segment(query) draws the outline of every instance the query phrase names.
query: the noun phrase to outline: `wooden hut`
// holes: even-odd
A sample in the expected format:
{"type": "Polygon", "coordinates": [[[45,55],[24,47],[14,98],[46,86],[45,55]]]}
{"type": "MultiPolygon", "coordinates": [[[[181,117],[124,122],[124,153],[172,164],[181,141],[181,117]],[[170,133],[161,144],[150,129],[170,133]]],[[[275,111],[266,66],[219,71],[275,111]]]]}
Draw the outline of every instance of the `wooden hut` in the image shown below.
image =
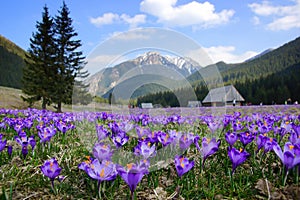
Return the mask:
{"type": "Polygon", "coordinates": [[[229,85],[227,86],[211,89],[208,94],[204,99],[202,102],[202,105],[205,106],[217,106],[236,105],[241,105],[245,100],[233,85],[229,85]]]}

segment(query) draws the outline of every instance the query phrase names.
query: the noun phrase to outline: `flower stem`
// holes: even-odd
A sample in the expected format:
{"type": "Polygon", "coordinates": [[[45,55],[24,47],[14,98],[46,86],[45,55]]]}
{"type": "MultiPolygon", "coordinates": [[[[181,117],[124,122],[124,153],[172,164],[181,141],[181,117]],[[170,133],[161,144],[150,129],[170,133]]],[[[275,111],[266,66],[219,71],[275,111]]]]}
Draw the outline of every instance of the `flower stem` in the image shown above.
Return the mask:
{"type": "Polygon", "coordinates": [[[289,171],[288,168],[284,179],[283,186],[285,186],[285,185],[289,171]]]}
{"type": "Polygon", "coordinates": [[[57,194],[54,184],[54,179],[51,179],[51,188],[55,195],[57,194]]]}

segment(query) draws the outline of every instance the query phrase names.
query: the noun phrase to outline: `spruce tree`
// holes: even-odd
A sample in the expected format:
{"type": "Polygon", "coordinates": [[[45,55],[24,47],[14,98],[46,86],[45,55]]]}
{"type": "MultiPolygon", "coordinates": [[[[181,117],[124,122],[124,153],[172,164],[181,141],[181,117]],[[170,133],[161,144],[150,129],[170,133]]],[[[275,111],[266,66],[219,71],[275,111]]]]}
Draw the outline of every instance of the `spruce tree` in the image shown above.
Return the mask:
{"type": "Polygon", "coordinates": [[[77,79],[88,77],[88,72],[84,70],[85,63],[83,53],[79,49],[82,45],[80,40],[76,39],[78,35],[75,31],[72,25],[73,20],[69,17],[70,13],[67,5],[63,1],[63,5],[57,16],[55,18],[56,44],[57,45],[56,66],[56,81],[52,89],[52,94],[51,98],[53,102],[57,104],[57,112],[61,112],[62,103],[68,104],[72,103],[72,94],[74,87],[84,90],[84,84],[77,79]]]}
{"type": "Polygon", "coordinates": [[[54,21],[49,15],[48,9],[46,4],[43,9],[42,16],[42,22],[37,22],[36,26],[37,30],[36,32],[32,34],[32,38],[30,38],[30,47],[26,56],[26,66],[23,70],[23,76],[22,80],[23,86],[22,91],[28,96],[22,98],[27,101],[31,104],[36,101],[42,99],[42,109],[46,109],[47,104],[51,103],[50,85],[53,84],[54,79],[53,66],[54,68],[55,52],[56,48],[54,40],[54,21]]]}

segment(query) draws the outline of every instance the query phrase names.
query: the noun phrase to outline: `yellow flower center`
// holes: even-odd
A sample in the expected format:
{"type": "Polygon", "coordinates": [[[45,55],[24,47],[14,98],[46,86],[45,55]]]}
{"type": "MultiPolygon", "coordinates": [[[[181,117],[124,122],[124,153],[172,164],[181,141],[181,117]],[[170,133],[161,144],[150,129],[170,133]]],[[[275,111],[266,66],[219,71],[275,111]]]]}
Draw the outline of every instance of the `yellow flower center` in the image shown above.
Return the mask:
{"type": "Polygon", "coordinates": [[[294,149],[294,145],[289,145],[289,149],[292,150],[294,149]]]}
{"type": "Polygon", "coordinates": [[[240,150],[240,154],[243,150],[243,148],[240,148],[239,152],[240,150]]]}
{"type": "Polygon", "coordinates": [[[132,169],[133,164],[131,163],[126,165],[128,166],[127,167],[129,170],[132,169]]]}
{"type": "Polygon", "coordinates": [[[102,177],[103,178],[105,174],[104,171],[104,169],[102,169],[100,173],[100,177],[102,177]]]}

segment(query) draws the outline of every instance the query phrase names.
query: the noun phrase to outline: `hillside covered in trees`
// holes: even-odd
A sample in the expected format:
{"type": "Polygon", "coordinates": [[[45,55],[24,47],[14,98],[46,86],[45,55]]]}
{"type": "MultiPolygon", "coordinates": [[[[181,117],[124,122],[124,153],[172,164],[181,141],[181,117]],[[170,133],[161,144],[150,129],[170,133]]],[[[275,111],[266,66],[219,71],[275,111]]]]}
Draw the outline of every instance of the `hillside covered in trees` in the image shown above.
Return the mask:
{"type": "Polygon", "coordinates": [[[22,86],[21,81],[22,75],[22,71],[25,65],[24,59],[25,57],[26,52],[15,44],[4,37],[0,35],[0,72],[1,70],[0,77],[0,85],[3,86],[15,88],[20,89],[22,86]]]}
{"type": "MultiPolygon", "coordinates": [[[[237,64],[227,64],[223,62],[216,63],[216,65],[203,68],[204,74],[212,68],[217,67],[223,79],[224,86],[225,85],[233,84],[246,100],[247,103],[258,104],[261,102],[265,104],[270,104],[274,103],[283,104],[286,99],[290,98],[294,101],[299,101],[300,99],[300,36],[298,38],[258,58],[245,62],[237,64]]],[[[164,106],[178,106],[178,99],[176,102],[176,97],[173,93],[175,91],[167,91],[143,96],[138,98],[138,104],[145,102],[150,102],[154,104],[160,104],[164,106]],[[170,101],[168,100],[175,97],[175,100],[170,101]]],[[[202,101],[208,93],[208,90],[201,76],[201,71],[191,75],[188,79],[193,86],[196,94],[199,101],[202,101]]]]}

